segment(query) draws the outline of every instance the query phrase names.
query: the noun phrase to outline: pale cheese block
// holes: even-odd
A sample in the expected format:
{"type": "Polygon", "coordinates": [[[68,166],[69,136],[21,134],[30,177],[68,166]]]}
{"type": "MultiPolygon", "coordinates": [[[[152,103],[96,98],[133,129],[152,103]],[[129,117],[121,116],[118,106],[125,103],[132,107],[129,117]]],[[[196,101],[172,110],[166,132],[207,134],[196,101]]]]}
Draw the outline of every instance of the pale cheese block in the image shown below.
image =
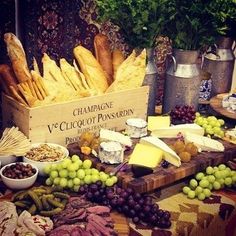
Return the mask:
{"type": "Polygon", "coordinates": [[[101,129],[100,132],[100,139],[103,140],[115,141],[120,143],[125,146],[131,147],[132,146],[132,142],[130,138],[131,137],[126,136],[121,133],[114,131],[106,129],[101,129]]]}
{"type": "Polygon", "coordinates": [[[162,159],[163,155],[163,151],[160,149],[154,146],[146,145],[148,144],[137,143],[131,155],[128,163],[130,164],[148,167],[149,168],[154,168],[157,166],[158,166],[162,159]]]}
{"type": "Polygon", "coordinates": [[[222,143],[216,140],[203,136],[187,132],[186,132],[184,136],[185,143],[193,142],[198,148],[200,150],[198,151],[216,152],[224,152],[224,148],[225,149],[222,143]]]}
{"type": "Polygon", "coordinates": [[[179,124],[181,125],[176,125],[165,128],[159,128],[152,131],[151,136],[154,136],[160,138],[176,138],[179,133],[182,133],[183,136],[186,132],[202,135],[203,137],[204,133],[204,129],[200,126],[196,124],[179,124]]]}
{"type": "Polygon", "coordinates": [[[151,131],[162,128],[165,128],[170,127],[171,122],[170,120],[170,116],[148,116],[148,130],[151,131]]]}
{"type": "Polygon", "coordinates": [[[140,143],[148,145],[155,146],[157,148],[158,148],[163,151],[163,158],[170,163],[175,166],[179,167],[181,164],[181,160],[179,156],[164,142],[158,138],[150,136],[148,137],[141,138],[140,143]]]}

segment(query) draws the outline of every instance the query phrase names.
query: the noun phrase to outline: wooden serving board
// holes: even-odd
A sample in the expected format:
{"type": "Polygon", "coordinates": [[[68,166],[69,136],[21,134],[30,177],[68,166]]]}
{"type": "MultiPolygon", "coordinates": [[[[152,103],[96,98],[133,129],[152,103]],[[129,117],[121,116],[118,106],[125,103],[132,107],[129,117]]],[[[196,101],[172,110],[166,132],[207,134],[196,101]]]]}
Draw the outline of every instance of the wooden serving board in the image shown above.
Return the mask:
{"type": "MultiPolygon", "coordinates": [[[[221,97],[221,94],[220,94],[216,96],[212,98],[211,97],[210,104],[210,105],[212,108],[213,109],[220,114],[224,116],[232,119],[236,119],[236,112],[231,112],[227,110],[228,109],[222,107],[222,99],[223,95],[223,93],[221,97]]],[[[225,93],[224,95],[226,95],[225,93]]]]}
{"type": "MultiPolygon", "coordinates": [[[[230,160],[236,157],[236,145],[229,143],[225,141],[221,141],[225,147],[225,151],[221,153],[219,152],[204,152],[200,153],[189,162],[188,163],[184,163],[178,168],[172,165],[171,165],[166,169],[159,167],[155,168],[152,174],[149,174],[138,178],[134,178],[130,165],[125,171],[118,172],[119,181],[124,188],[130,187],[139,193],[148,192],[158,188],[161,188],[174,183],[179,180],[183,179],[205,169],[208,166],[215,166],[221,163],[225,163],[230,160]]],[[[108,173],[112,172],[117,165],[102,164],[97,158],[88,156],[81,157],[92,161],[94,166],[101,171],[108,173]]],[[[79,148],[76,142],[68,145],[68,149],[71,155],[76,154],[80,154],[79,148]]],[[[128,158],[129,153],[126,153],[125,158],[128,158]]],[[[165,140],[166,142],[170,141],[165,140]]],[[[145,152],[144,157],[145,159],[145,152]]]]}

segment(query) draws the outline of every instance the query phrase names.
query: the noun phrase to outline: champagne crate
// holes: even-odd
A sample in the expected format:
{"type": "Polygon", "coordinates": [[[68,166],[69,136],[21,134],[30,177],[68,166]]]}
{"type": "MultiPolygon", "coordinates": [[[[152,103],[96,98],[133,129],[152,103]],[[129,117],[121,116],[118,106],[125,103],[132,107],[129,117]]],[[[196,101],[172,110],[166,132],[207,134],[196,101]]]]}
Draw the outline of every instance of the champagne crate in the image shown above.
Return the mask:
{"type": "Polygon", "coordinates": [[[81,133],[85,131],[97,132],[102,128],[120,131],[125,128],[125,123],[127,119],[136,117],[146,119],[149,89],[148,85],[143,87],[100,95],[56,104],[53,104],[31,108],[26,107],[7,95],[3,94],[2,99],[3,128],[10,127],[14,125],[19,127],[19,128],[33,143],[38,142],[51,142],[60,144],[65,146],[69,144],[77,141],[81,133]]]}

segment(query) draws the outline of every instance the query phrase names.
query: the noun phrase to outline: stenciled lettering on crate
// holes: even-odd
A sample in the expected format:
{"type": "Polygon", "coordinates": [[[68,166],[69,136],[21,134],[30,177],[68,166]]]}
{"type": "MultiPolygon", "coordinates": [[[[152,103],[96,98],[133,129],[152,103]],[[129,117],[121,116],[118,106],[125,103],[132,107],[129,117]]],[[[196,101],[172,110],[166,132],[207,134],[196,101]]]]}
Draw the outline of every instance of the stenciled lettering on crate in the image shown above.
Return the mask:
{"type": "Polygon", "coordinates": [[[128,118],[136,117],[146,119],[149,88],[147,85],[139,88],[110,93],[98,96],[90,97],[72,101],[32,108],[28,108],[20,104],[13,99],[4,94],[2,98],[3,123],[3,127],[8,127],[14,125],[18,126],[23,133],[34,142],[52,142],[64,145],[77,141],[81,133],[85,131],[98,132],[101,128],[112,129],[118,131],[125,129],[125,123],[128,118]]]}

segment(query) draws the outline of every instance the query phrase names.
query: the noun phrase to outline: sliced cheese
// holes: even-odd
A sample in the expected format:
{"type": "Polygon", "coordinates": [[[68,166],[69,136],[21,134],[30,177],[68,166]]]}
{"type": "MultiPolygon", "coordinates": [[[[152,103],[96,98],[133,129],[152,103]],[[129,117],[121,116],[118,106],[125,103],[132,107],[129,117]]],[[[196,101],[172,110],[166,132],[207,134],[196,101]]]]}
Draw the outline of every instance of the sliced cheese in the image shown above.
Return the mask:
{"type": "Polygon", "coordinates": [[[180,124],[182,125],[169,126],[171,127],[163,128],[159,128],[155,130],[152,131],[151,135],[160,138],[176,138],[176,136],[180,133],[184,134],[183,135],[187,132],[196,134],[204,136],[204,129],[200,126],[196,124],[180,124]]]}
{"type": "Polygon", "coordinates": [[[115,141],[120,143],[125,146],[131,147],[132,146],[132,142],[130,138],[130,137],[124,135],[118,132],[110,130],[105,129],[101,129],[100,132],[100,139],[105,140],[115,141]]]}
{"type": "Polygon", "coordinates": [[[170,116],[148,116],[148,130],[151,131],[162,128],[166,128],[169,127],[171,122],[170,121],[170,116]]]}
{"type": "Polygon", "coordinates": [[[222,143],[216,140],[214,140],[210,138],[203,136],[187,132],[186,131],[184,138],[186,143],[191,142],[192,142],[198,147],[199,151],[217,152],[222,152],[224,151],[224,147],[222,143]]]}
{"type": "Polygon", "coordinates": [[[179,167],[181,165],[181,161],[179,156],[165,143],[163,141],[156,137],[152,137],[151,136],[147,137],[141,138],[140,143],[148,145],[154,146],[162,150],[164,154],[163,158],[170,163],[175,166],[179,167]]]}
{"type": "Polygon", "coordinates": [[[138,143],[135,147],[131,155],[129,160],[129,164],[131,164],[148,167],[151,168],[155,168],[161,162],[163,155],[163,151],[156,147],[155,146],[151,146],[146,144],[138,143]]]}

